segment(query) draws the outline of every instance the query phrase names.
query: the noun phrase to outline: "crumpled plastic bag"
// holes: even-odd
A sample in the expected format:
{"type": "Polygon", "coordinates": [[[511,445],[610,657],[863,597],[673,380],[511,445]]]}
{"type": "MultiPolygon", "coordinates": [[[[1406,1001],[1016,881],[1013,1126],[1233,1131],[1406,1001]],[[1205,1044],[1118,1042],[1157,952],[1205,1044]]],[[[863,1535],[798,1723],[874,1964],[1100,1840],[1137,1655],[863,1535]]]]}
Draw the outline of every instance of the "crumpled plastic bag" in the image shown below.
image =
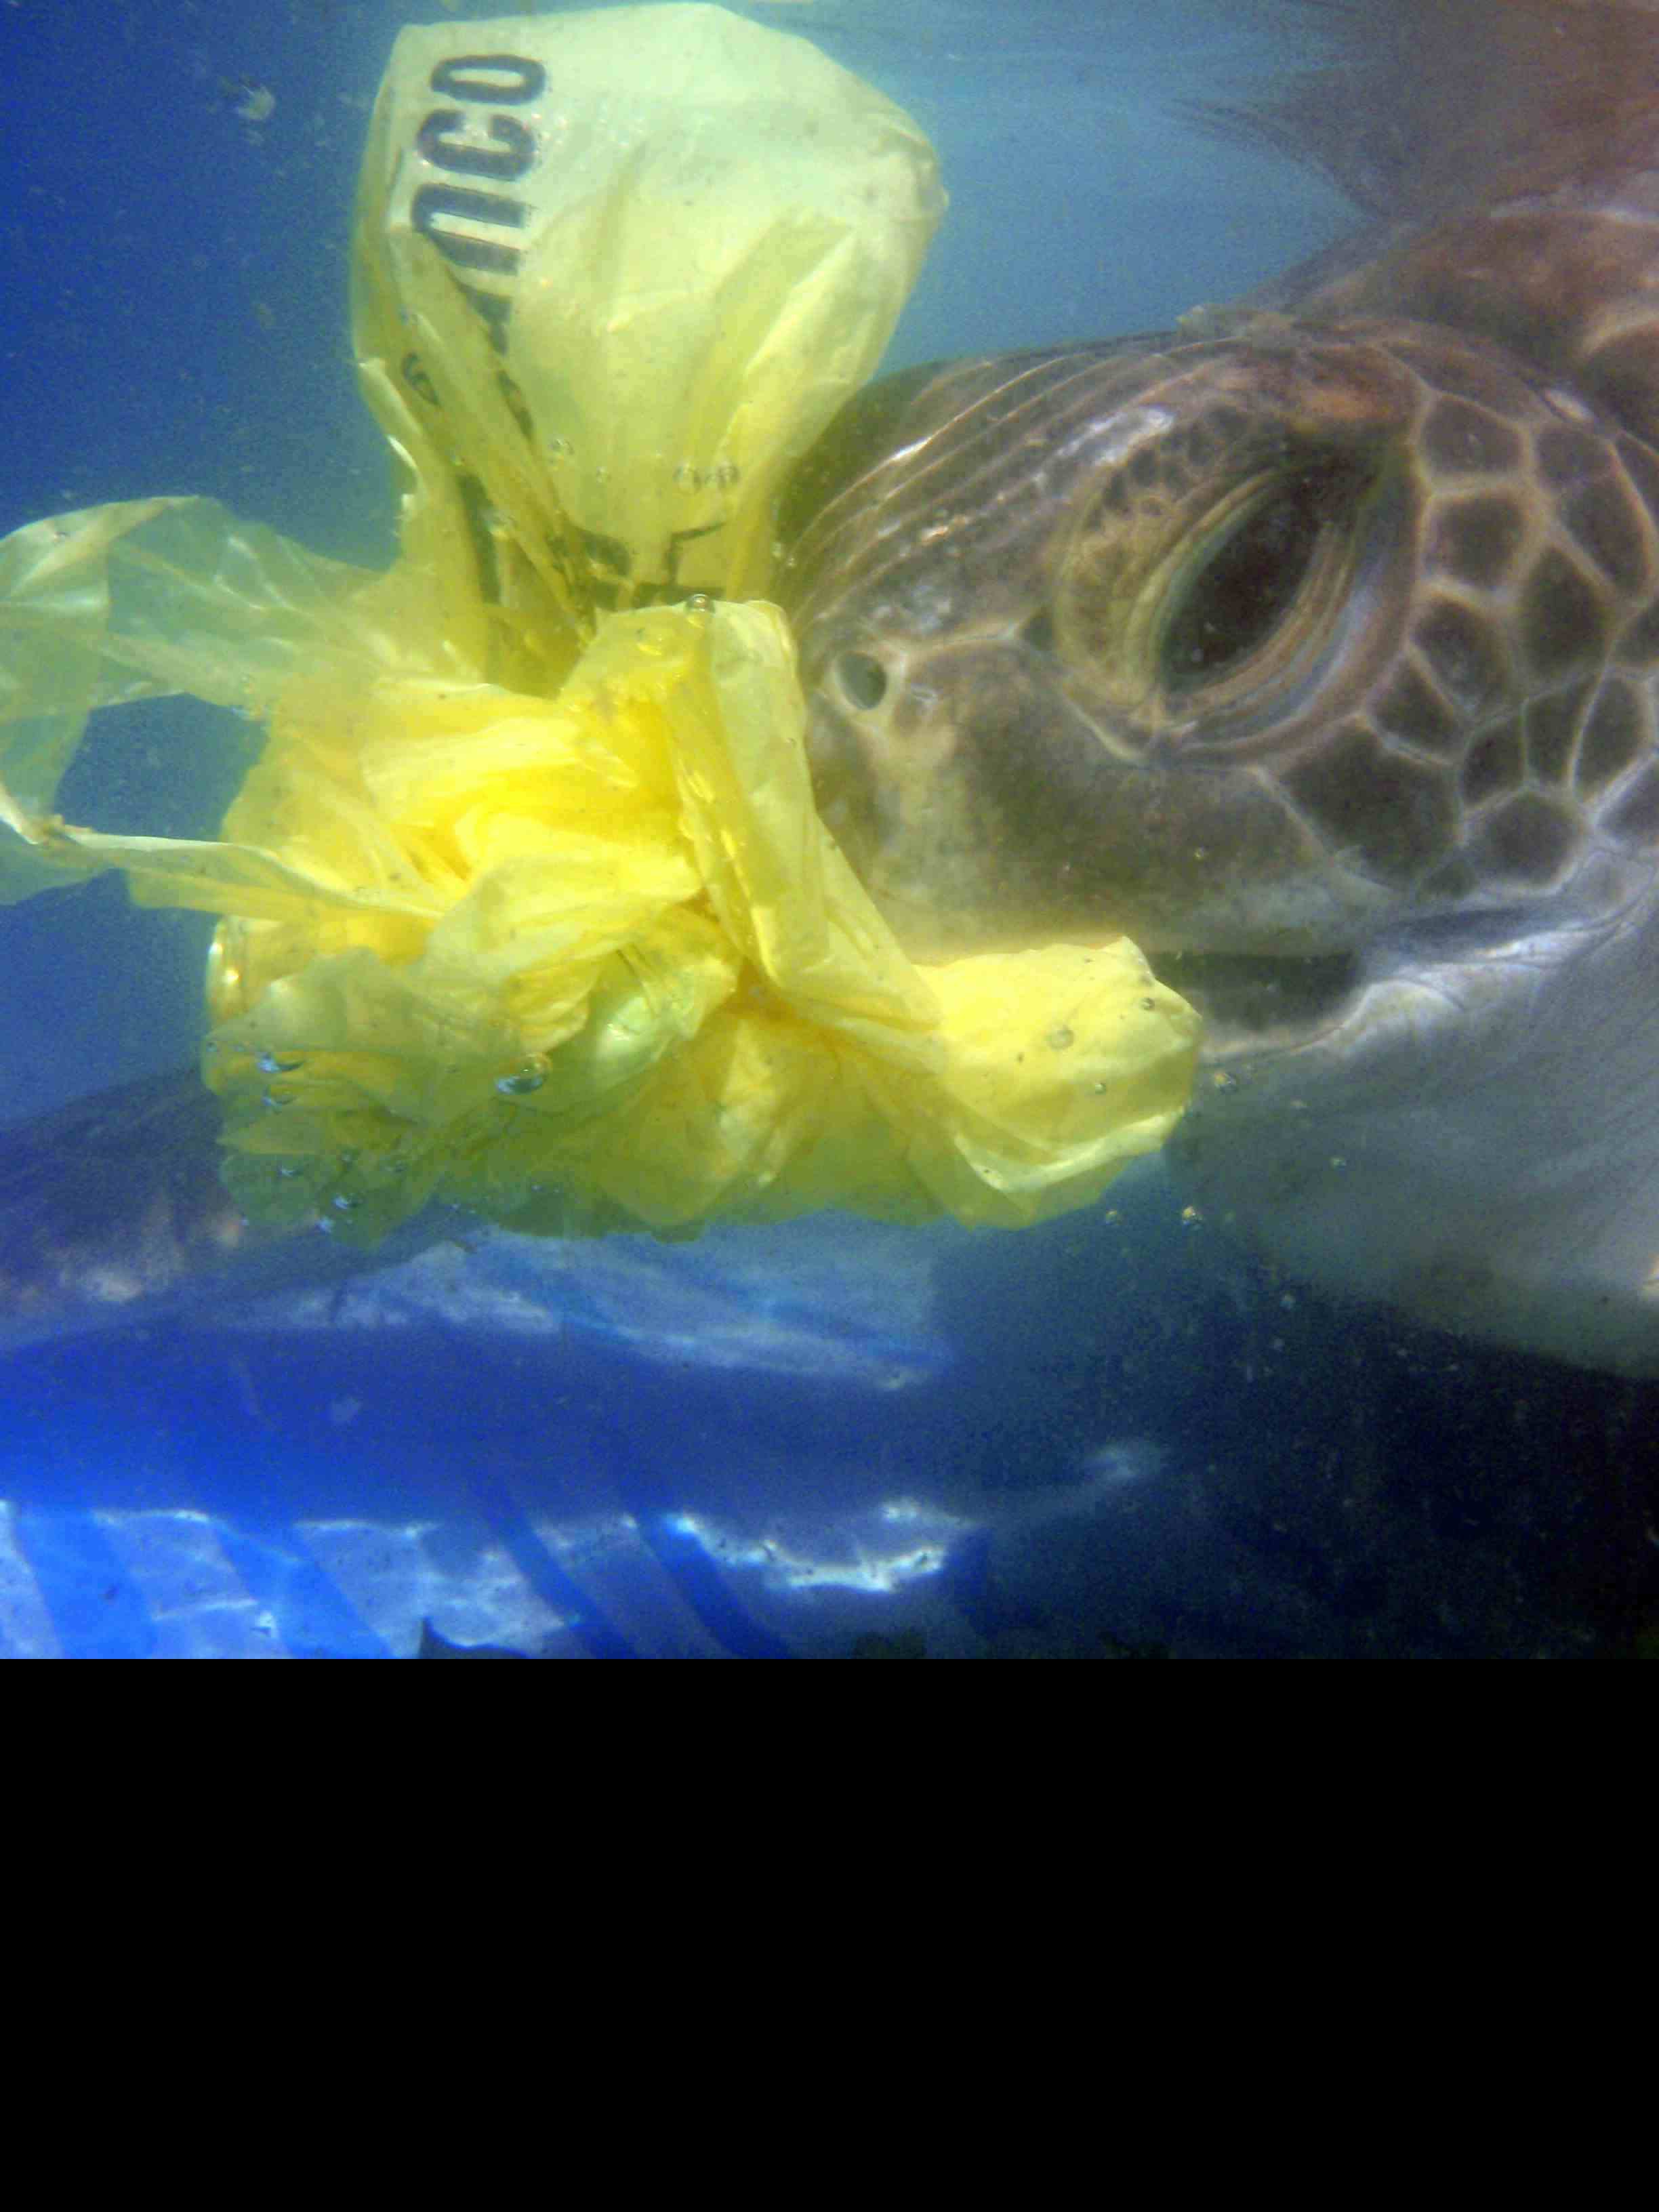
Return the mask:
{"type": "Polygon", "coordinates": [[[226,1176],[252,1215],[375,1237],[436,1196],[529,1229],[676,1231],[838,1206],[886,1218],[1022,1224],[1092,1200],[1127,1161],[1166,1137],[1190,1089],[1197,1019],[1124,939],[913,964],[813,811],[792,639],[771,604],[774,501],[791,466],[878,361],[943,205],[931,149],[908,117],[805,43],[702,5],[405,30],[397,43],[372,123],[358,205],[352,313],[363,389],[404,469],[400,560],[382,577],[321,559],[207,501],[159,498],[52,518],[0,542],[0,897],[118,866],[137,899],[222,915],[209,963],[204,1074],[225,1103],[226,1176]],[[268,740],[213,842],[118,836],[66,826],[52,811],[57,786],[94,708],[184,690],[265,721],[268,740]]]}

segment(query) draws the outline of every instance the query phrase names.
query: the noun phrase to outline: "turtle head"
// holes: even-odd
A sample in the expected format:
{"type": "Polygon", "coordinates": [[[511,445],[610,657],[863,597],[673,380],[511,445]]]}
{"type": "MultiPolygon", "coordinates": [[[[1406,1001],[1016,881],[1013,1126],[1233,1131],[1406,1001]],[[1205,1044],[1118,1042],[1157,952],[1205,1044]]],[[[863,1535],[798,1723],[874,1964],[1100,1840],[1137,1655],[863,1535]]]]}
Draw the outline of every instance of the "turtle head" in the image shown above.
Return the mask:
{"type": "Polygon", "coordinates": [[[1310,328],[1255,317],[1227,335],[1002,357],[908,374],[856,403],[805,465],[783,520],[821,810],[905,944],[921,957],[1013,941],[1121,929],[1164,958],[1349,959],[1399,923],[1527,904],[1589,884],[1598,857],[1650,859],[1659,832],[1659,774],[1644,674],[1659,654],[1659,471],[1646,449],[1485,345],[1423,326],[1357,322],[1310,328]]]}

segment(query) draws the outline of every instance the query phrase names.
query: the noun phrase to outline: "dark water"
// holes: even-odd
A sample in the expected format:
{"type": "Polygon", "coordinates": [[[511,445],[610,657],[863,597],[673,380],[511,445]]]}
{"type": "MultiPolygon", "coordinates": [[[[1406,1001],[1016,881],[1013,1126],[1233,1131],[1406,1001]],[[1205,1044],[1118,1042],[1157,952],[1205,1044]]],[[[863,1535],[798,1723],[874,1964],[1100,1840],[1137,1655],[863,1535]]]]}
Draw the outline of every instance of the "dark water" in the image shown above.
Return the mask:
{"type": "MultiPolygon", "coordinates": [[[[807,1231],[571,1265],[560,1331],[525,1319],[542,1291],[512,1254],[479,1256],[345,1306],[226,1316],[32,1349],[0,1364],[0,1652],[412,1654],[429,1619],[441,1638],[562,1653],[1576,1654],[1626,1650],[1655,1600],[1650,1393],[1464,1346],[1269,1280],[1203,1228],[1184,1230],[1156,1171],[1107,1213],[1008,1239],[807,1231]]],[[[500,12],[306,0],[78,10],[25,0],[0,9],[0,349],[5,380],[0,529],[57,510],[155,492],[208,492],[331,555],[379,563],[392,550],[384,452],[353,386],[344,300],[351,198],[368,106],[400,24],[500,12]]],[[[953,207],[895,346],[894,362],[1148,328],[1249,287],[1346,227],[1334,197],[1291,167],[1202,139],[1171,114],[1183,98],[1230,96],[1283,56],[1271,12],[1240,4],[829,3],[740,10],[805,33],[910,107],[940,149],[953,207]]],[[[191,1058],[206,922],[131,911],[108,882],[0,912],[0,1122],[191,1058]]],[[[210,830],[234,783],[240,738],[208,709],[170,702],[109,717],[64,803],[81,820],[177,834],[210,830]]]]}

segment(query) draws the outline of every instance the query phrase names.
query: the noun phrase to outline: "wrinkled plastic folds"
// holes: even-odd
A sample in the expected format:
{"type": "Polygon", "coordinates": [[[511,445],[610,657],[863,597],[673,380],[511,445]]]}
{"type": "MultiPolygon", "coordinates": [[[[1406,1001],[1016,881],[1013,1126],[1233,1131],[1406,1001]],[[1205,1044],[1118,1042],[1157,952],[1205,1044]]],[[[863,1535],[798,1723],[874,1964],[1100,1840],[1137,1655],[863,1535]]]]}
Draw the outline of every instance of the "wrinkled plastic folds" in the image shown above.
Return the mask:
{"type": "Polygon", "coordinates": [[[227,1176],[252,1213],[374,1237],[437,1195],[531,1229],[688,1231],[714,1218],[774,1218],[817,1207],[1018,1225],[1087,1202],[1174,1125],[1190,1085],[1197,1021],[1126,941],[1053,945],[921,967],[908,959],[815,814],[792,640],[769,592],[774,499],[787,471],[878,361],[943,205],[930,148],[902,112],[805,43],[703,6],[666,6],[406,30],[398,39],[369,131],[355,244],[353,322],[364,391],[404,469],[400,559],[385,576],[325,561],[205,500],[154,499],[52,517],[0,542],[0,898],[121,867],[137,899],[216,912],[204,1073],[226,1103],[227,1176]],[[212,842],[76,830],[53,813],[58,785],[94,709],[185,691],[265,722],[265,747],[212,842]]]}

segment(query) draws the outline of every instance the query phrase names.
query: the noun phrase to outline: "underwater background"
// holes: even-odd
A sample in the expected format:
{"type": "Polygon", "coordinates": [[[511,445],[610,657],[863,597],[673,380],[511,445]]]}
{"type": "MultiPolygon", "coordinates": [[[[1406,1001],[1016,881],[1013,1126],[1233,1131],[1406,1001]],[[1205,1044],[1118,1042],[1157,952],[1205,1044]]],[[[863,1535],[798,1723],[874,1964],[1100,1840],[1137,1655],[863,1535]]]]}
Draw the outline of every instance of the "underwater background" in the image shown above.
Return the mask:
{"type": "MultiPolygon", "coordinates": [[[[0,1352],[0,1656],[405,1656],[483,1644],[536,1656],[1593,1656],[1633,1650],[1655,1601],[1653,1391],[1466,1345],[1277,1280],[1181,1209],[1153,1164],[1093,1213],[1018,1235],[902,1231],[827,1222],[665,1247],[630,1239],[560,1255],[556,1299],[511,1249],[467,1237],[399,1277],[0,1352]]],[[[331,556],[380,566],[392,556],[391,470],[354,382],[345,297],[353,193],[370,106],[399,27],[509,12],[369,0],[3,2],[0,6],[0,531],[54,512],[154,493],[204,492],[331,556]]],[[[1291,163],[1203,135],[1181,103],[1237,97],[1292,53],[1294,14],[1247,0],[795,0],[733,11],[807,36],[908,108],[939,148],[952,204],[888,363],[1164,327],[1194,305],[1232,298],[1352,227],[1337,196],[1291,163]]],[[[206,918],[134,910],[112,878],[0,910],[0,1131],[106,1085],[185,1066],[195,1054],[206,918]]],[[[64,793],[64,811],[100,828],[210,834],[247,763],[256,733],[193,702],[161,702],[102,717],[64,793]]]]}

